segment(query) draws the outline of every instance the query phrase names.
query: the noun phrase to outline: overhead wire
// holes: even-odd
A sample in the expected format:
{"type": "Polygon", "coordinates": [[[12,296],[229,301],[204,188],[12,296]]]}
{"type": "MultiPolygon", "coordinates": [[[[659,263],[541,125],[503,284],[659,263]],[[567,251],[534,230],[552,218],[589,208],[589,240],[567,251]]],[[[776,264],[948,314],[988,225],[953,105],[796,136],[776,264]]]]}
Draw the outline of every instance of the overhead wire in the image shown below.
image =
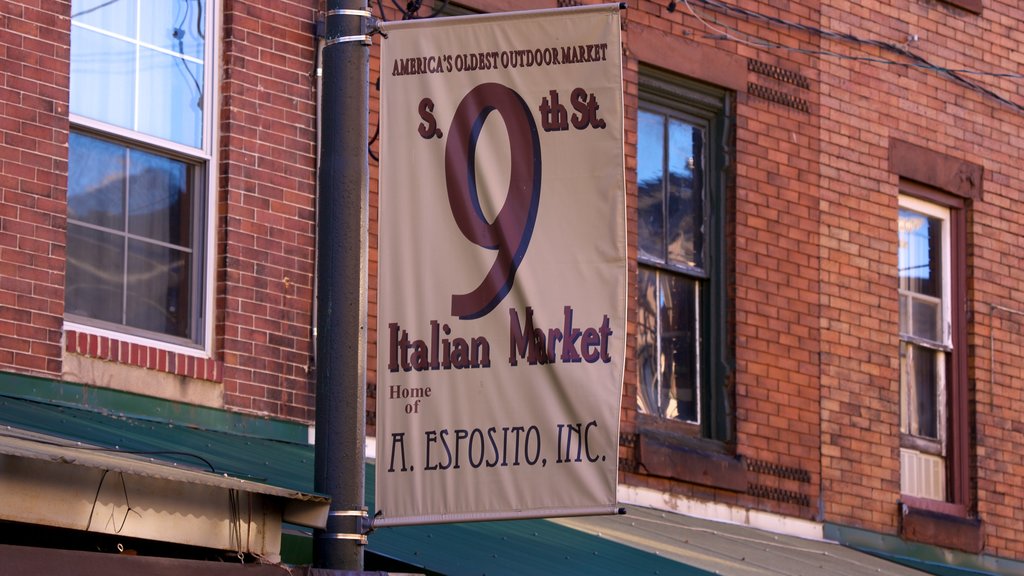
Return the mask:
{"type": "MultiPolygon", "coordinates": [[[[998,101],[1018,111],[1024,112],[1023,106],[997,93],[990,88],[964,77],[968,75],[1002,78],[1024,78],[1024,74],[986,72],[962,68],[952,68],[935,65],[922,56],[915,53],[908,48],[892,42],[862,38],[853,34],[816,27],[764,14],[716,0],[692,0],[720,13],[729,13],[801,31],[821,37],[875,48],[901,56],[910,61],[901,61],[875,56],[856,56],[824,50],[817,50],[788,46],[743,33],[712,18],[698,14],[690,0],[680,0],[691,14],[703,25],[723,38],[761,49],[780,49],[804,54],[929,70],[945,75],[959,84],[998,101]],[[708,20],[712,20],[718,27],[712,25],[708,20]]],[[[677,2],[673,1],[669,3],[669,12],[674,11],[677,2]]]]}

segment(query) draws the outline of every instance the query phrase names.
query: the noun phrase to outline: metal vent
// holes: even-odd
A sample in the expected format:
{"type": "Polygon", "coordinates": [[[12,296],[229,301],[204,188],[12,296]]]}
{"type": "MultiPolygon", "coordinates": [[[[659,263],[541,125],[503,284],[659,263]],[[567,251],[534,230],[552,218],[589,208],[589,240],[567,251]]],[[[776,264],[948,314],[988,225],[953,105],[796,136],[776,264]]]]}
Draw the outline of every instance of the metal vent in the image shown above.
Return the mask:
{"type": "Polygon", "coordinates": [[[945,463],[943,457],[924,453],[909,449],[901,449],[901,490],[903,494],[936,500],[945,500],[946,496],[945,475],[945,463]]]}
{"type": "Polygon", "coordinates": [[[791,490],[787,490],[775,487],[771,487],[759,484],[750,484],[748,490],[748,494],[760,498],[795,504],[801,506],[806,507],[810,507],[810,500],[808,496],[791,490]]]}
{"type": "Polygon", "coordinates": [[[806,113],[810,112],[809,103],[804,99],[764,86],[752,82],[748,82],[747,90],[751,95],[768,101],[777,103],[797,110],[806,113]]]}
{"type": "Polygon", "coordinates": [[[778,66],[773,65],[754,59],[748,59],[748,70],[760,75],[772,78],[779,81],[791,84],[807,90],[810,86],[809,79],[805,76],[797,72],[784,69],[778,66]]]}
{"type": "Polygon", "coordinates": [[[768,475],[780,478],[797,481],[803,483],[810,483],[811,479],[810,472],[801,468],[780,465],[762,460],[752,459],[746,459],[748,471],[758,474],[768,475]]]}

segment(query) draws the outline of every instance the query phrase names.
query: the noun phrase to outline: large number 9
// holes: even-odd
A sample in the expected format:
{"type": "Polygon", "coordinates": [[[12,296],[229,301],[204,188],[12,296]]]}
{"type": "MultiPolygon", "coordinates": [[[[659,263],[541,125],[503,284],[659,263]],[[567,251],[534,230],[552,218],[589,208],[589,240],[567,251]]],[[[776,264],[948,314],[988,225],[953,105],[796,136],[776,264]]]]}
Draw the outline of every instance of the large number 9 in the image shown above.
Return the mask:
{"type": "Polygon", "coordinates": [[[492,267],[477,288],[468,293],[452,295],[451,314],[464,320],[483,317],[496,307],[511,289],[515,275],[528,247],[536,218],[540,195],[541,169],[540,143],[535,122],[525,101],[512,89],[498,83],[486,83],[477,86],[465,95],[454,114],[445,151],[445,163],[447,194],[454,218],[464,236],[478,246],[497,251],[492,267]],[[504,203],[492,222],[488,222],[481,209],[476,185],[475,168],[476,145],[485,120],[492,111],[497,111],[504,122],[509,140],[511,156],[511,173],[507,196],[504,203]]]}

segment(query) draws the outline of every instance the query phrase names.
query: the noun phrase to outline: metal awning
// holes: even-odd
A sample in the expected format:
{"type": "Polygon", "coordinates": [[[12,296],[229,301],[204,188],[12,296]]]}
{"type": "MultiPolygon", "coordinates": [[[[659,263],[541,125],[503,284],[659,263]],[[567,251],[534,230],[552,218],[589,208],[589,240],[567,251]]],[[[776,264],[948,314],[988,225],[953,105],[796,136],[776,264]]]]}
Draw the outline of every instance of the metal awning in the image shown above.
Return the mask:
{"type": "MultiPolygon", "coordinates": [[[[86,444],[80,441],[71,441],[58,436],[42,434],[7,426],[0,430],[0,462],[4,457],[28,459],[59,466],[55,470],[66,467],[81,467],[153,480],[157,483],[186,484],[208,487],[223,491],[234,491],[271,497],[281,501],[283,508],[281,512],[283,521],[311,528],[322,528],[326,523],[330,501],[327,496],[288,489],[216,473],[214,469],[205,471],[161,460],[128,450],[86,444]]],[[[3,469],[8,472],[0,478],[0,486],[6,485],[5,479],[11,475],[10,463],[3,469]]],[[[63,479],[69,471],[62,471],[59,475],[63,479]]]]}
{"type": "Polygon", "coordinates": [[[428,573],[452,575],[510,575],[531,574],[629,575],[812,576],[918,576],[926,573],[830,542],[788,536],[734,524],[707,520],[625,504],[625,515],[577,517],[545,520],[526,520],[382,528],[369,535],[369,548],[376,553],[400,559],[428,573]]]}
{"type": "MultiPolygon", "coordinates": [[[[741,526],[626,505],[626,515],[380,528],[369,535],[367,566],[378,560],[393,560],[392,567],[429,574],[515,575],[545,573],[598,575],[657,574],[747,576],[767,574],[825,576],[912,575],[925,573],[866,553],[826,541],[800,539],[741,526]]],[[[241,490],[304,505],[325,503],[324,496],[313,494],[313,446],[188,426],[116,413],[106,413],[8,395],[0,397],[1,452],[24,462],[33,461],[96,471],[107,470],[212,490],[241,490]],[[64,447],[18,445],[33,434],[55,437],[64,447]],[[75,450],[67,445],[81,442],[83,446],[104,447],[109,450],[75,450]]],[[[366,465],[367,508],[373,510],[374,465],[366,465]]],[[[87,490],[90,503],[101,479],[95,473],[87,490]]],[[[108,481],[112,499],[122,489],[120,482],[108,481]]],[[[0,463],[0,478],[8,474],[0,463]]]]}
{"type": "MultiPolygon", "coordinates": [[[[331,499],[293,485],[265,483],[234,469],[245,456],[275,459],[275,452],[244,448],[252,439],[154,422],[13,397],[0,397],[0,494],[4,494],[0,521],[213,549],[252,555],[275,563],[281,559],[282,525],[287,523],[314,528],[325,526],[331,499]]],[[[293,461],[278,465],[297,467],[293,461]]]]}

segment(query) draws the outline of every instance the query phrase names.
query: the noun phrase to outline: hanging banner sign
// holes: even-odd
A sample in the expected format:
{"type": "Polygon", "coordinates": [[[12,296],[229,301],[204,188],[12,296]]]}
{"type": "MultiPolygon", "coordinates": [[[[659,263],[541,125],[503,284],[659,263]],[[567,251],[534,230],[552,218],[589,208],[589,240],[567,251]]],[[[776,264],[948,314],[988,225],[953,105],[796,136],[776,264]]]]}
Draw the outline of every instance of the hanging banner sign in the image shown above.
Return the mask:
{"type": "Polygon", "coordinates": [[[383,31],[381,67],[376,497],[376,526],[610,513],[616,509],[618,428],[626,339],[626,255],[622,88],[619,5],[386,23],[383,31]]]}

